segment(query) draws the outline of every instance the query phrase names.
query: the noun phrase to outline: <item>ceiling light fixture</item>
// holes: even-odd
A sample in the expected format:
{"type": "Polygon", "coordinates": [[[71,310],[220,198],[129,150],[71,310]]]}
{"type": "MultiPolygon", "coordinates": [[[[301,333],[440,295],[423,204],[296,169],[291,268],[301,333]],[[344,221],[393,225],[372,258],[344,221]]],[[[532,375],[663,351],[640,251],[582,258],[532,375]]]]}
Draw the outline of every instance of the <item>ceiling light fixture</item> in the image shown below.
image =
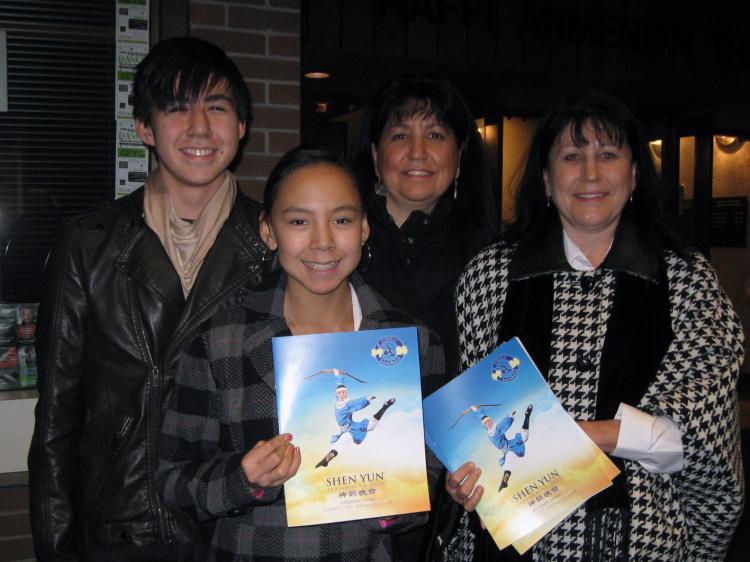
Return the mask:
{"type": "Polygon", "coordinates": [[[312,71],[304,74],[305,77],[311,79],[326,79],[330,77],[330,75],[328,72],[320,71],[312,71]]]}
{"type": "Polygon", "coordinates": [[[738,146],[744,143],[746,141],[736,136],[719,135],[715,135],[715,140],[720,146],[725,147],[731,147],[738,146]]]}

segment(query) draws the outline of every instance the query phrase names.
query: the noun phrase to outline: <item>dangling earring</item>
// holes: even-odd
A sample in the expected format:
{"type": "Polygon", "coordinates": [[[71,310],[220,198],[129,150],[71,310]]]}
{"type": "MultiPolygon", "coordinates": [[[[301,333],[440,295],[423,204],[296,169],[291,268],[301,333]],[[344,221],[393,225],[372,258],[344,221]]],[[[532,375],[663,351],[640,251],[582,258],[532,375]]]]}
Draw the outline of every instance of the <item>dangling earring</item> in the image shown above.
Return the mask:
{"type": "Polygon", "coordinates": [[[629,201],[631,203],[633,202],[633,198],[634,190],[632,190],[630,194],[629,201]]]}
{"type": "Polygon", "coordinates": [[[371,265],[373,258],[371,248],[367,240],[362,247],[362,253],[360,261],[358,265],[358,271],[363,273],[367,271],[371,265]]]}
{"type": "Polygon", "coordinates": [[[549,195],[547,195],[546,202],[546,207],[549,208],[551,204],[551,196],[549,195]]]}
{"type": "MultiPolygon", "coordinates": [[[[460,168],[458,168],[455,175],[454,180],[454,184],[453,197],[454,201],[457,200],[458,194],[458,180],[460,173],[460,168]]],[[[460,152],[459,155],[460,157],[460,152]]]]}
{"type": "Polygon", "coordinates": [[[386,194],[386,190],[385,186],[381,180],[379,176],[377,176],[377,180],[374,186],[374,191],[376,195],[381,196],[385,196],[386,194]]]}

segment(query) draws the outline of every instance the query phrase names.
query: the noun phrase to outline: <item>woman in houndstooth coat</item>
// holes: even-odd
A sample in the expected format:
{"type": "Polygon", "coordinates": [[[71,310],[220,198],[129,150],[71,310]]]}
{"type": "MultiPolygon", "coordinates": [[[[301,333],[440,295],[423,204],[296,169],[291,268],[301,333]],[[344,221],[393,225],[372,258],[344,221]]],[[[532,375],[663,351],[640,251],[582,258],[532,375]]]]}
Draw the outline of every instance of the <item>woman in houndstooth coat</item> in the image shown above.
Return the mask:
{"type": "MultiPolygon", "coordinates": [[[[658,205],[655,173],[642,130],[628,108],[601,93],[565,98],[544,117],[535,136],[517,195],[517,217],[506,240],[488,247],[469,264],[458,284],[456,298],[462,368],[469,368],[505,340],[519,335],[566,410],[622,470],[611,488],[589,500],[542,539],[524,558],[537,560],[644,561],[722,561],[742,511],[744,488],[740,455],[736,382],[744,354],[741,325],[710,264],[701,254],[684,248],[666,227],[658,205]]],[[[457,531],[441,542],[444,559],[507,560],[515,558],[511,552],[498,552],[487,535],[464,512],[457,531]]],[[[448,477],[446,487],[452,498],[472,512],[485,490],[476,486],[477,470],[468,463],[448,477]]]]}

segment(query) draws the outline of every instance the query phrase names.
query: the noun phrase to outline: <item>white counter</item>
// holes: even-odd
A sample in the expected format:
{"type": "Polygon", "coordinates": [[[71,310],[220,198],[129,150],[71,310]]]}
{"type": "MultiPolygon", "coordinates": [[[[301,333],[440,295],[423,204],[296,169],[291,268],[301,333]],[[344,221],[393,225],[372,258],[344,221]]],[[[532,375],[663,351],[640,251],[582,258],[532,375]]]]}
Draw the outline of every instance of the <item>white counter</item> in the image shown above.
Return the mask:
{"type": "Polygon", "coordinates": [[[34,425],[34,408],[37,401],[36,397],[24,398],[0,399],[0,473],[21,472],[27,471],[27,458],[34,425]]]}

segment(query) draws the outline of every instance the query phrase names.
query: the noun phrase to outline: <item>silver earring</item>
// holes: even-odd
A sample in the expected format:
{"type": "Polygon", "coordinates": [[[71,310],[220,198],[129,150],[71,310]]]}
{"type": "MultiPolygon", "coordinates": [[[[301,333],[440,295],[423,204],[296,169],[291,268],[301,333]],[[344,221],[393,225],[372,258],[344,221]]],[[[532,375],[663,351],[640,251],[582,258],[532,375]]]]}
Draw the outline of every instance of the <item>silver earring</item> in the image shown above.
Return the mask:
{"type": "Polygon", "coordinates": [[[546,207],[549,208],[551,204],[551,196],[549,195],[547,195],[546,202],[546,207]]]}
{"type": "Polygon", "coordinates": [[[261,264],[264,271],[269,272],[275,272],[278,268],[278,259],[277,252],[272,250],[265,244],[261,257],[261,264]]]}
{"type": "Polygon", "coordinates": [[[358,265],[358,271],[363,273],[367,271],[372,263],[373,259],[372,251],[368,241],[363,244],[360,262],[358,265]]]}
{"type": "Polygon", "coordinates": [[[385,186],[381,180],[379,176],[377,176],[377,180],[374,187],[374,191],[376,195],[381,196],[385,196],[386,194],[386,190],[385,186]]]}
{"type": "Polygon", "coordinates": [[[456,175],[454,179],[454,184],[453,197],[454,201],[457,200],[458,194],[458,175],[456,175]]]}
{"type": "Polygon", "coordinates": [[[631,191],[629,199],[630,203],[634,202],[633,201],[633,197],[634,191],[635,190],[631,191]]]}

